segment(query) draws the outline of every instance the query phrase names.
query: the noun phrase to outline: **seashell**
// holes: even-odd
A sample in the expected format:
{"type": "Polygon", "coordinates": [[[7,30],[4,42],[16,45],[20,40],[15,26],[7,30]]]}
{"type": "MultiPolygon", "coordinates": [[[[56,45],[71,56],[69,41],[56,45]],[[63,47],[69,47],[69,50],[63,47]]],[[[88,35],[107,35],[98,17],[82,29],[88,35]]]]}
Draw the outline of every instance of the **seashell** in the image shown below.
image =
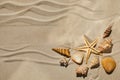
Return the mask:
{"type": "Polygon", "coordinates": [[[87,74],[89,69],[86,65],[82,65],[80,66],[76,69],[76,73],[77,77],[86,76],[87,76],[87,74]]]}
{"type": "Polygon", "coordinates": [[[59,63],[60,63],[60,67],[61,66],[67,67],[68,66],[68,62],[69,62],[66,58],[62,58],[64,59],[61,59],[59,63]]]}
{"type": "Polygon", "coordinates": [[[102,42],[100,42],[100,45],[99,43],[97,50],[98,48],[99,52],[106,53],[107,52],[111,52],[111,49],[113,44],[112,43],[112,39],[110,38],[105,38],[105,40],[104,38],[102,42]]]}
{"type": "Polygon", "coordinates": [[[110,33],[111,35],[112,30],[111,29],[113,24],[111,25],[109,25],[109,26],[105,31],[103,35],[103,38],[109,37],[110,33]]]}
{"type": "Polygon", "coordinates": [[[71,56],[72,61],[78,64],[81,64],[83,60],[84,56],[84,54],[82,53],[78,52],[76,53],[75,53],[72,55],[71,56]]]}
{"type": "Polygon", "coordinates": [[[95,68],[99,66],[99,61],[100,63],[99,58],[99,56],[94,56],[90,63],[89,67],[91,68],[95,68]]]}
{"type": "Polygon", "coordinates": [[[102,65],[105,71],[109,74],[113,72],[116,67],[116,63],[114,59],[111,57],[107,57],[103,58],[101,62],[102,62],[102,65]]]}
{"type": "Polygon", "coordinates": [[[52,50],[68,58],[71,57],[70,53],[69,48],[53,48],[52,50]]]}

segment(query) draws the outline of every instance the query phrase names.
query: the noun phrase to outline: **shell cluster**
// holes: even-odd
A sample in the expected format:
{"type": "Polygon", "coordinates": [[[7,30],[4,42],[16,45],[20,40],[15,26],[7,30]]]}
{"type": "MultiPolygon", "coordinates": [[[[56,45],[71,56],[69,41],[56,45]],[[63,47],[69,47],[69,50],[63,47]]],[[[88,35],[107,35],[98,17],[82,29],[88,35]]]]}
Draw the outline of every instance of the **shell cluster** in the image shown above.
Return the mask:
{"type": "MultiPolygon", "coordinates": [[[[81,77],[81,76],[86,77],[87,76],[88,71],[90,67],[90,69],[96,68],[99,67],[100,64],[100,61],[101,61],[101,63],[106,73],[111,74],[114,70],[116,68],[116,63],[115,60],[112,57],[104,57],[104,58],[102,58],[102,60],[99,59],[101,57],[99,56],[102,53],[103,54],[103,53],[111,53],[112,47],[114,45],[112,44],[112,39],[109,37],[111,33],[112,30],[112,25],[111,25],[104,31],[104,34],[103,34],[102,40],[96,45],[97,42],[95,41],[91,44],[89,42],[87,42],[87,39],[85,44],[89,45],[87,47],[89,47],[89,46],[91,47],[91,46],[93,46],[91,50],[93,50],[95,54],[91,59],[91,61],[88,64],[87,63],[85,65],[82,65],[83,62],[84,62],[84,54],[80,52],[78,52],[78,50],[76,50],[77,52],[74,52],[71,54],[70,48],[52,48],[53,51],[57,52],[57,53],[59,53],[60,55],[64,56],[64,58],[60,60],[60,65],[66,67],[69,65],[69,61],[72,60],[75,63],[80,66],[76,69],[76,75],[77,75],[77,77],[81,77]],[[67,60],[66,58],[69,58],[69,60],[67,60]],[[94,46],[95,48],[93,48],[94,46]],[[95,46],[92,45],[95,45],[95,46]],[[93,49],[94,49],[94,50],[93,49]],[[98,54],[99,54],[99,55],[98,54]]],[[[83,50],[83,48],[81,48],[80,50],[83,50]]],[[[90,55],[90,53],[89,54],[90,55]]],[[[86,47],[86,46],[85,46],[86,47]]],[[[72,50],[72,49],[71,49],[72,50]]]]}

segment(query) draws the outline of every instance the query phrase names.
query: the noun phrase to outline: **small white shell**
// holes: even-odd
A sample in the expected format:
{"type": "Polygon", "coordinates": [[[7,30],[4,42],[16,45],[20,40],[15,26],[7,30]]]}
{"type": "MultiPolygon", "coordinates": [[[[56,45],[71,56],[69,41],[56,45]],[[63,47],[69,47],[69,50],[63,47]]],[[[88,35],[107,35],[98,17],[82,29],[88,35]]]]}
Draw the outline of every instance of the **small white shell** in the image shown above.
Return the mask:
{"type": "Polygon", "coordinates": [[[89,69],[86,65],[82,65],[80,66],[76,69],[77,78],[79,76],[87,76],[87,74],[89,69]]]}
{"type": "Polygon", "coordinates": [[[95,68],[99,66],[100,62],[99,60],[99,56],[94,56],[90,63],[89,67],[91,68],[95,68]]]}
{"type": "Polygon", "coordinates": [[[84,54],[79,52],[74,53],[71,57],[72,61],[78,64],[81,64],[83,62],[84,54]]]}

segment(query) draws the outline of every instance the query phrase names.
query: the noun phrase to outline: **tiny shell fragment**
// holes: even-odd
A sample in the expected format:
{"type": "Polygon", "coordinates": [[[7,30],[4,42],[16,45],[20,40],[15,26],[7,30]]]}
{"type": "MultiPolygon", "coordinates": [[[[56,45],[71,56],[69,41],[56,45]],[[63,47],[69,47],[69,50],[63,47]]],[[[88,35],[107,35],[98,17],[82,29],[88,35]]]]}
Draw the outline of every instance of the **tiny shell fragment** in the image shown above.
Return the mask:
{"type": "Polygon", "coordinates": [[[108,73],[109,74],[113,72],[116,67],[116,63],[114,59],[111,57],[107,57],[103,58],[101,62],[103,67],[107,74],[108,73]]]}
{"type": "Polygon", "coordinates": [[[67,67],[68,65],[68,60],[66,58],[62,58],[64,59],[61,59],[59,63],[60,63],[60,67],[61,66],[67,67]]]}
{"type": "Polygon", "coordinates": [[[83,60],[84,54],[79,52],[75,53],[72,55],[71,56],[72,61],[78,64],[81,64],[83,60]]]}
{"type": "Polygon", "coordinates": [[[52,50],[68,58],[71,57],[70,53],[69,48],[53,48],[52,50]]]}

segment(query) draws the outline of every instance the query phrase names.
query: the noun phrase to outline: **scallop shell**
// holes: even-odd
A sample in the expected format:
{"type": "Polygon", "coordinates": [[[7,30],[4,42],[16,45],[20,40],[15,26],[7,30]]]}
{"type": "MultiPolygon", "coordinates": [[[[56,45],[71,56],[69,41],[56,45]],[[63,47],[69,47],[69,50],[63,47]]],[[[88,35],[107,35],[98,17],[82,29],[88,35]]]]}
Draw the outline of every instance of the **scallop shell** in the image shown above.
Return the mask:
{"type": "Polygon", "coordinates": [[[103,58],[101,62],[102,62],[102,65],[105,71],[109,74],[113,72],[116,67],[116,63],[114,59],[111,57],[107,57],[103,58]]]}
{"type": "Polygon", "coordinates": [[[110,33],[111,35],[112,30],[111,29],[113,24],[111,25],[109,25],[109,26],[105,31],[103,35],[103,38],[109,37],[110,33]]]}
{"type": "Polygon", "coordinates": [[[99,60],[99,56],[94,56],[90,63],[89,67],[91,68],[95,68],[99,66],[100,61],[99,60]]]}
{"type": "Polygon", "coordinates": [[[72,55],[71,56],[72,61],[78,64],[81,64],[83,60],[84,56],[84,54],[82,53],[78,52],[76,53],[75,53],[72,55]]]}
{"type": "Polygon", "coordinates": [[[99,43],[97,50],[98,48],[99,52],[106,53],[107,52],[111,52],[112,44],[112,39],[110,38],[105,38],[105,40],[104,38],[102,42],[100,42],[100,45],[99,43]]]}
{"type": "Polygon", "coordinates": [[[70,53],[69,48],[53,48],[52,50],[68,58],[71,57],[70,53]]]}
{"type": "Polygon", "coordinates": [[[87,76],[87,74],[89,69],[86,65],[82,65],[80,66],[76,69],[76,73],[77,77],[80,76],[87,76]]]}

